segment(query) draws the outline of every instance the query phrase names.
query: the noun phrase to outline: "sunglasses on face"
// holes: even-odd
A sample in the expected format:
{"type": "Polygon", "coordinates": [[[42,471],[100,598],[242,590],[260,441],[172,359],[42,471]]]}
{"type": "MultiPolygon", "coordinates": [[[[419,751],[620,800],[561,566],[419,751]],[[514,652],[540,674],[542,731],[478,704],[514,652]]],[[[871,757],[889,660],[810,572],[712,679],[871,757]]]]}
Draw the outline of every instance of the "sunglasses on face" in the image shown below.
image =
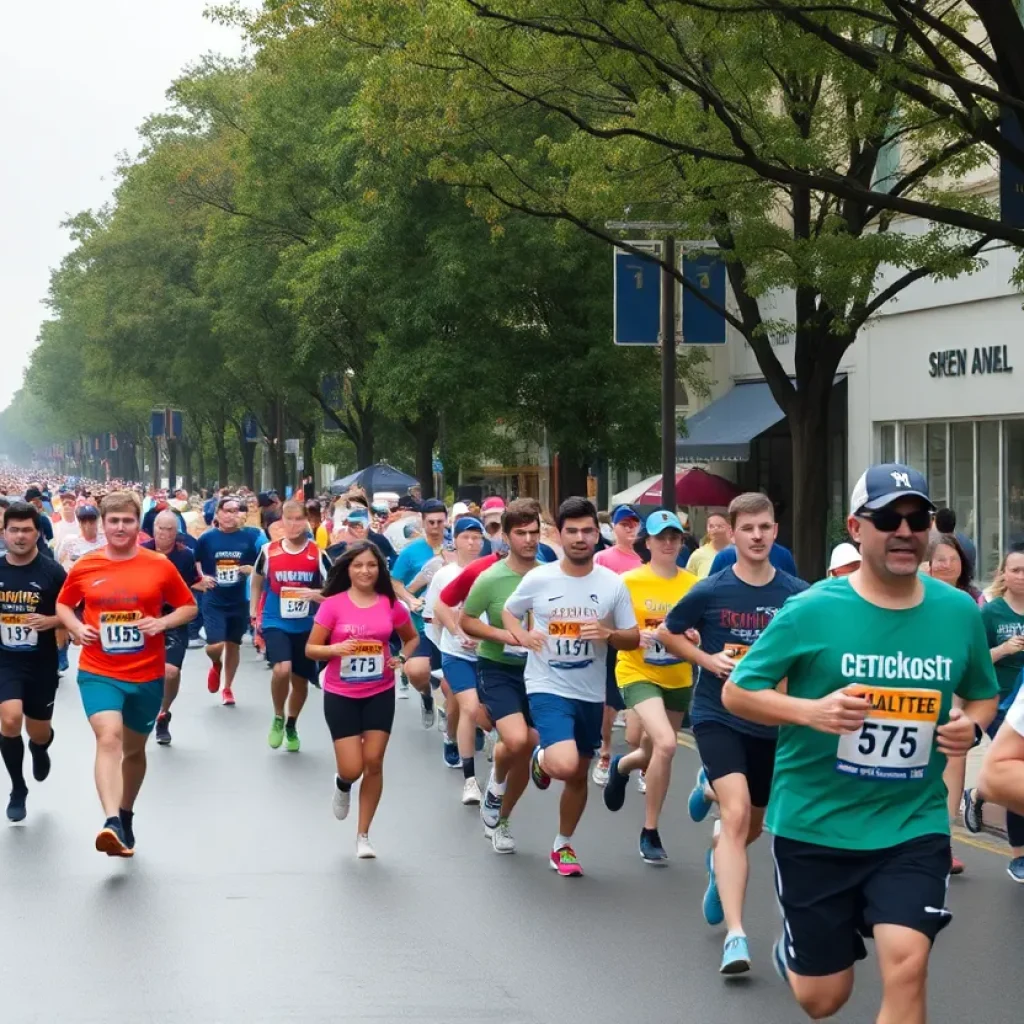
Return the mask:
{"type": "Polygon", "coordinates": [[[870,521],[877,530],[884,533],[896,532],[905,520],[911,532],[924,532],[930,529],[933,517],[933,512],[927,508],[918,509],[906,514],[901,513],[892,508],[884,508],[872,511],[863,510],[856,517],[870,521]]]}

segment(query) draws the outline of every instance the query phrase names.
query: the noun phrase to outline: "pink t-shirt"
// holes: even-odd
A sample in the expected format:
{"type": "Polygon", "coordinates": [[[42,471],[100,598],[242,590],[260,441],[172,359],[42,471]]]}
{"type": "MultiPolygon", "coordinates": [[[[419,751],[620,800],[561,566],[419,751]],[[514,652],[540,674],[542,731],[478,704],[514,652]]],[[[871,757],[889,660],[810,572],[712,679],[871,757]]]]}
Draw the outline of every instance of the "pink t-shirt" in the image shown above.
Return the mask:
{"type": "Polygon", "coordinates": [[[617,574],[621,575],[628,571],[638,568],[643,564],[642,558],[634,552],[625,552],[614,546],[602,550],[594,556],[594,563],[610,569],[617,574]]]}
{"type": "Polygon", "coordinates": [[[354,605],[347,591],[328,598],[321,603],[315,617],[315,623],[329,630],[327,644],[341,643],[354,636],[362,642],[357,653],[329,659],[323,681],[324,691],[349,697],[371,697],[394,687],[394,674],[388,663],[390,659],[389,641],[393,632],[410,621],[409,611],[400,601],[390,608],[386,597],[380,596],[374,605],[364,609],[354,605]]]}

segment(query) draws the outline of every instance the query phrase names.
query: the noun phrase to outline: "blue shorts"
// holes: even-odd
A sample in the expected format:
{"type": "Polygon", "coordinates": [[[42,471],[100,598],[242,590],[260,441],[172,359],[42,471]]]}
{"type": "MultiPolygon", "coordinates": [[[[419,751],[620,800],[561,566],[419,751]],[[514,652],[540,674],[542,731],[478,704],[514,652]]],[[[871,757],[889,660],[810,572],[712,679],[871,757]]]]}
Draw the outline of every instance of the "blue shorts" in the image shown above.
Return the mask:
{"type": "Polygon", "coordinates": [[[442,670],[452,692],[457,693],[465,692],[477,689],[477,662],[451,655],[442,652],[442,670]]]}
{"type": "Polygon", "coordinates": [[[419,642],[417,648],[412,655],[410,659],[419,658],[425,658],[429,659],[431,671],[442,669],[441,651],[426,634],[425,632],[419,631],[419,642]]]}
{"type": "Polygon", "coordinates": [[[587,701],[546,693],[531,693],[528,698],[533,721],[539,733],[541,747],[546,748],[560,742],[575,740],[579,756],[590,758],[600,748],[604,703],[587,701]]]}
{"type": "Polygon", "coordinates": [[[605,705],[617,711],[625,710],[626,705],[618,687],[616,677],[617,650],[609,645],[606,660],[606,684],[605,705]]]}
{"type": "Polygon", "coordinates": [[[185,625],[165,632],[165,664],[181,670],[188,646],[189,636],[189,626],[185,625]]]}
{"type": "Polygon", "coordinates": [[[478,662],[478,692],[480,699],[492,721],[496,723],[502,719],[515,714],[522,714],[528,727],[532,727],[533,723],[524,683],[524,674],[525,664],[512,665],[481,658],[478,662]]]}
{"type": "Polygon", "coordinates": [[[244,602],[233,607],[218,606],[208,599],[204,605],[204,626],[208,645],[225,642],[240,645],[250,624],[249,607],[244,602]]]}
{"type": "Polygon", "coordinates": [[[164,680],[159,679],[143,683],[129,683],[79,670],[78,683],[85,713],[90,718],[97,713],[114,711],[121,714],[124,727],[142,735],[147,735],[152,731],[163,700],[164,680]]]}
{"type": "Polygon", "coordinates": [[[262,629],[266,650],[266,660],[272,665],[287,662],[291,663],[291,673],[307,680],[316,681],[319,675],[318,664],[305,655],[306,644],[309,636],[308,632],[296,633],[271,627],[262,629]]]}

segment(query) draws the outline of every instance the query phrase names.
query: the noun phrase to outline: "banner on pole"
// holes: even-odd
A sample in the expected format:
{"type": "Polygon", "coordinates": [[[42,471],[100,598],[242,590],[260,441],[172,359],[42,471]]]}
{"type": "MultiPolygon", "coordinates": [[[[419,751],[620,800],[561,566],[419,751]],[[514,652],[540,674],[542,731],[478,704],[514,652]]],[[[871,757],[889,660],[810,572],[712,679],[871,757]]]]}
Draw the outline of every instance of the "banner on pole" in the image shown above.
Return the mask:
{"type": "Polygon", "coordinates": [[[655,256],[660,250],[660,243],[631,242],[635,247],[645,246],[653,250],[652,256],[643,256],[618,249],[614,250],[613,318],[614,326],[614,344],[619,345],[658,345],[659,339],[661,304],[661,268],[655,256]]]}
{"type": "Polygon", "coordinates": [[[726,323],[724,315],[700,299],[702,295],[724,310],[726,302],[726,266],[722,259],[709,255],[702,255],[692,258],[684,258],[682,262],[683,279],[701,294],[697,295],[688,288],[682,288],[682,343],[689,345],[722,345],[726,343],[726,323]]]}

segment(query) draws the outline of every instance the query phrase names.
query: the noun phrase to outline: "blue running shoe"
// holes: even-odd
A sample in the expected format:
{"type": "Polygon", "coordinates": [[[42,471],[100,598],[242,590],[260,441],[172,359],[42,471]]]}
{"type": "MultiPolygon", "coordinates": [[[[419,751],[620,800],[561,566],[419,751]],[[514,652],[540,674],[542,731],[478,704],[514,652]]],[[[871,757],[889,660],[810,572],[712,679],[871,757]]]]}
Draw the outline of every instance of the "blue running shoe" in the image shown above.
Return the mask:
{"type": "Polygon", "coordinates": [[[743,935],[725,939],[723,954],[719,972],[724,975],[734,975],[744,973],[750,970],[750,960],[747,939],[743,935]]]}
{"type": "Polygon", "coordinates": [[[550,777],[543,770],[539,761],[539,755],[542,748],[538,745],[534,750],[531,759],[531,777],[536,787],[544,791],[549,788],[551,781],[550,777]]]}
{"type": "Polygon", "coordinates": [[[446,739],[443,744],[443,758],[445,765],[449,768],[455,769],[461,767],[461,758],[458,751],[458,747],[456,742],[446,739]]]}
{"type": "Polygon", "coordinates": [[[706,854],[706,866],[708,873],[708,886],[703,898],[703,914],[708,925],[713,926],[720,925],[724,919],[724,913],[719,894],[713,864],[713,851],[709,848],[706,854]]]}
{"type": "Polygon", "coordinates": [[[982,832],[983,822],[982,810],[984,802],[978,794],[976,789],[964,789],[963,820],[965,828],[970,832],[976,834],[982,832]]]}
{"type": "Polygon", "coordinates": [[[623,805],[629,777],[618,772],[618,767],[623,755],[617,755],[610,760],[608,779],[603,790],[604,803],[609,810],[614,812],[620,810],[623,805]]]}
{"type": "Polygon", "coordinates": [[[772,951],[774,968],[779,977],[788,985],[788,969],[784,946],[785,936],[783,933],[773,945],[772,951]]]}
{"type": "Polygon", "coordinates": [[[643,860],[649,864],[664,866],[668,860],[668,856],[663,847],[658,830],[644,828],[641,832],[639,843],[639,850],[643,860]]]}
{"type": "Polygon", "coordinates": [[[7,819],[12,822],[20,822],[24,820],[27,814],[26,807],[27,793],[27,789],[16,789],[11,791],[8,805],[6,811],[7,819]]]}
{"type": "Polygon", "coordinates": [[[1015,882],[1024,884],[1024,856],[1012,858],[1007,867],[1007,873],[1015,882]]]}
{"type": "Polygon", "coordinates": [[[690,818],[695,822],[703,821],[711,809],[713,801],[708,800],[705,791],[707,780],[705,769],[702,765],[697,774],[695,785],[689,796],[688,803],[688,810],[690,818]]]}

